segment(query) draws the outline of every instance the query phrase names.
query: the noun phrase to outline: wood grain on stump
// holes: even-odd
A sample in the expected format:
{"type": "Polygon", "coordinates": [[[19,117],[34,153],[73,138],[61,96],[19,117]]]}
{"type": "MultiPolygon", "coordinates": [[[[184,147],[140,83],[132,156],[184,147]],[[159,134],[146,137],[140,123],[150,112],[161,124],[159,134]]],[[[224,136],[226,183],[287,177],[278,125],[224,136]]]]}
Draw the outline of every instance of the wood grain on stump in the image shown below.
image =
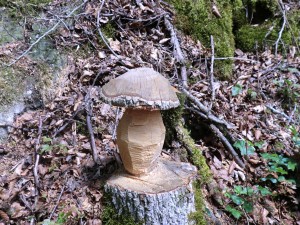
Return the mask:
{"type": "Polygon", "coordinates": [[[137,221],[141,221],[147,225],[182,225],[189,224],[189,214],[195,210],[194,195],[192,183],[197,174],[196,167],[188,163],[182,163],[164,160],[159,160],[157,166],[149,173],[139,176],[132,176],[125,172],[119,172],[110,178],[105,186],[105,192],[111,196],[113,205],[119,214],[126,212],[130,213],[137,221]]]}

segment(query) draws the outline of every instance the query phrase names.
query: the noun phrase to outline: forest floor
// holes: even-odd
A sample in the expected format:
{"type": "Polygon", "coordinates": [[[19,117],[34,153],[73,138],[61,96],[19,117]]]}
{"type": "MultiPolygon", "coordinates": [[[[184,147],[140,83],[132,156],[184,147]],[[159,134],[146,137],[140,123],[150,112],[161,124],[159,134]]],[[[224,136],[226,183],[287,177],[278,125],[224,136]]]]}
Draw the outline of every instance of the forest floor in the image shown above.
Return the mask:
{"type": "MultiPolygon", "coordinates": [[[[16,118],[7,142],[0,145],[0,224],[81,224],[110,224],[100,219],[103,212],[103,188],[105,181],[118,167],[115,140],[115,131],[117,122],[123,111],[100,101],[98,93],[99,86],[133,68],[140,67],[152,67],[169,79],[173,86],[181,91],[180,67],[165,18],[173,23],[173,12],[168,4],[154,5],[150,1],[137,4],[126,4],[116,0],[104,2],[94,1],[86,2],[77,8],[79,13],[67,17],[68,13],[59,9],[63,1],[55,0],[47,6],[47,18],[43,22],[53,25],[62,21],[49,36],[57,48],[68,55],[67,64],[52,87],[55,93],[45,99],[44,107],[36,110],[29,110],[16,118]],[[93,140],[96,145],[99,162],[95,163],[91,153],[93,140]],[[92,130],[86,125],[91,117],[92,130]],[[91,133],[95,136],[91,140],[91,133]]],[[[214,115],[231,125],[223,128],[226,138],[237,154],[234,158],[223,145],[219,136],[208,130],[213,121],[202,119],[192,103],[186,100],[183,117],[185,125],[189,130],[199,149],[205,157],[212,174],[211,180],[202,186],[207,222],[223,224],[300,224],[299,202],[300,198],[299,185],[300,174],[297,167],[300,157],[299,153],[300,145],[300,59],[290,47],[285,55],[275,54],[272,48],[256,53],[245,53],[236,48],[234,59],[217,58],[225,56],[214,56],[214,60],[232,60],[234,65],[233,78],[228,81],[220,81],[213,74],[211,47],[206,48],[198,41],[177,31],[177,35],[186,65],[188,80],[188,92],[198,99],[214,115]],[[237,157],[245,164],[244,169],[236,163],[237,157]]],[[[31,44],[24,42],[9,43],[0,47],[0,57],[5,61],[18,58],[20,52],[25,52],[31,44]]],[[[175,138],[170,146],[165,145],[162,156],[173,160],[179,160],[183,158],[182,150],[184,146],[175,138]]],[[[12,65],[32,70],[37,62],[25,55],[12,65]]],[[[73,8],[80,4],[75,2],[73,8]]]]}

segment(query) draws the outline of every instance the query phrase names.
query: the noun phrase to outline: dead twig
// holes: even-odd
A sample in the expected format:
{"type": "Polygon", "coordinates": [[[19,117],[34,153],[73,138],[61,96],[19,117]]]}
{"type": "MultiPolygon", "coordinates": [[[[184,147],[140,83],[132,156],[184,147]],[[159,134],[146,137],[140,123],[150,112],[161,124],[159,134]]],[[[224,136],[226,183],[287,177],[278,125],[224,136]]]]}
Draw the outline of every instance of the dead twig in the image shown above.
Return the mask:
{"type": "Polygon", "coordinates": [[[215,95],[214,78],[214,40],[212,35],[210,36],[211,42],[211,57],[210,74],[210,78],[211,94],[211,101],[209,106],[209,110],[213,109],[212,108],[213,103],[215,99],[215,95]]]}
{"type": "Polygon", "coordinates": [[[40,147],[40,141],[42,134],[42,130],[43,122],[41,116],[39,119],[38,136],[36,140],[35,149],[35,162],[33,170],[34,177],[35,191],[35,199],[34,208],[35,210],[38,200],[40,185],[39,181],[38,168],[40,157],[40,151],[39,153],[40,147]]]}
{"type": "Polygon", "coordinates": [[[105,0],[102,0],[101,3],[100,7],[97,14],[97,30],[101,38],[104,43],[109,49],[113,54],[115,56],[118,58],[119,58],[119,55],[117,55],[107,42],[106,39],[103,34],[100,27],[101,27],[100,24],[100,14],[102,9],[105,2],[105,0]]]}
{"type": "Polygon", "coordinates": [[[233,158],[238,165],[242,168],[245,168],[245,164],[236,152],[232,146],[223,134],[215,125],[211,124],[210,123],[210,127],[214,134],[220,139],[223,144],[233,157],[233,158]]]}
{"type": "Polygon", "coordinates": [[[99,164],[99,159],[97,151],[97,146],[96,148],[94,133],[91,120],[92,114],[92,103],[90,95],[91,88],[90,87],[85,97],[85,101],[86,117],[87,126],[90,136],[90,143],[92,151],[92,155],[93,159],[96,164],[99,164]]]}
{"type": "Polygon", "coordinates": [[[289,116],[282,112],[278,110],[277,110],[271,106],[270,105],[266,105],[266,107],[272,111],[272,112],[280,115],[289,120],[291,118],[289,116]]]}
{"type": "Polygon", "coordinates": [[[226,126],[227,129],[232,129],[234,126],[223,120],[215,116],[211,113],[210,113],[209,109],[200,102],[197,98],[193,96],[190,92],[183,88],[181,91],[187,96],[189,100],[195,104],[199,109],[206,116],[208,120],[212,121],[213,123],[217,123],[217,124],[226,126]]]}
{"type": "Polygon", "coordinates": [[[58,206],[62,196],[64,192],[65,186],[64,184],[61,190],[60,194],[54,207],[50,214],[49,219],[50,220],[51,220],[58,206]]]}
{"type": "Polygon", "coordinates": [[[173,45],[173,50],[175,58],[180,64],[181,68],[181,75],[182,85],[185,89],[186,88],[188,87],[187,80],[187,72],[185,64],[185,61],[182,50],[181,49],[179,41],[176,34],[175,30],[173,26],[169,20],[169,16],[167,15],[165,16],[164,17],[164,23],[167,29],[170,33],[171,37],[171,42],[173,45]]]}
{"type": "Polygon", "coordinates": [[[116,134],[117,132],[116,131],[117,129],[119,116],[120,112],[120,108],[118,107],[116,111],[115,122],[114,130],[112,136],[112,140],[115,141],[116,139],[116,134]]]}
{"type": "MultiPolygon", "coordinates": [[[[62,21],[63,20],[59,20],[57,23],[42,35],[33,43],[30,46],[30,47],[14,60],[12,63],[8,64],[8,66],[11,66],[17,62],[26,55],[27,55],[29,51],[45,37],[51,33],[59,26],[62,21]]],[[[74,12],[75,12],[85,4],[89,0],[84,0],[84,2],[78,6],[73,9],[66,17],[68,17],[72,16],[74,12]]]]}
{"type": "Polygon", "coordinates": [[[275,43],[275,57],[277,57],[278,46],[280,39],[281,41],[282,34],[286,25],[287,20],[286,18],[286,14],[285,10],[284,5],[282,2],[282,0],[279,0],[279,6],[281,10],[283,18],[283,23],[278,35],[278,37],[275,43]]]}

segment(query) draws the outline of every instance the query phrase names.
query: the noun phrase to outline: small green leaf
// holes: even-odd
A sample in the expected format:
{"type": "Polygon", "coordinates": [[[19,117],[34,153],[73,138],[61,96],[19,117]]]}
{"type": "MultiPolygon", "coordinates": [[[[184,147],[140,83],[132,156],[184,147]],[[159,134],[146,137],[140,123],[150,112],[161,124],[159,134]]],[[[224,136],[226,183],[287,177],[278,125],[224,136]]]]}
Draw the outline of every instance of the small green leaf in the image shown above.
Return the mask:
{"type": "Polygon", "coordinates": [[[266,196],[271,194],[271,193],[268,188],[262,187],[263,186],[258,186],[258,190],[259,190],[262,196],[266,196]]]}
{"type": "Polygon", "coordinates": [[[234,203],[238,205],[240,205],[244,203],[244,199],[236,195],[232,195],[231,198],[234,203]]]}
{"type": "Polygon", "coordinates": [[[51,151],[52,150],[52,146],[51,146],[47,144],[41,146],[41,151],[42,153],[51,151]]]}
{"type": "Polygon", "coordinates": [[[232,96],[236,96],[240,94],[242,90],[242,85],[238,84],[236,84],[236,85],[232,87],[232,96]]]}
{"type": "Polygon", "coordinates": [[[48,137],[44,137],[42,139],[44,144],[45,143],[51,143],[52,141],[52,139],[48,137]]]}
{"type": "Polygon", "coordinates": [[[227,205],[225,209],[229,212],[237,219],[238,219],[242,216],[242,212],[238,210],[236,210],[236,209],[229,206],[228,207],[227,205]]]}
{"type": "Polygon", "coordinates": [[[253,204],[250,202],[246,201],[243,205],[242,207],[244,208],[247,213],[251,213],[253,210],[253,204]]]}
{"type": "Polygon", "coordinates": [[[284,176],[279,176],[278,179],[279,182],[285,181],[286,180],[284,176]]]}
{"type": "Polygon", "coordinates": [[[260,150],[262,148],[265,143],[264,141],[258,141],[260,142],[255,142],[254,145],[255,146],[259,148],[260,150]]]}
{"type": "Polygon", "coordinates": [[[239,149],[242,155],[250,155],[254,154],[255,148],[254,148],[252,143],[249,141],[246,142],[245,140],[241,139],[235,142],[233,146],[239,149]]]}
{"type": "Polygon", "coordinates": [[[288,170],[294,171],[297,165],[298,164],[291,161],[289,161],[287,166],[288,168],[288,170]]]}

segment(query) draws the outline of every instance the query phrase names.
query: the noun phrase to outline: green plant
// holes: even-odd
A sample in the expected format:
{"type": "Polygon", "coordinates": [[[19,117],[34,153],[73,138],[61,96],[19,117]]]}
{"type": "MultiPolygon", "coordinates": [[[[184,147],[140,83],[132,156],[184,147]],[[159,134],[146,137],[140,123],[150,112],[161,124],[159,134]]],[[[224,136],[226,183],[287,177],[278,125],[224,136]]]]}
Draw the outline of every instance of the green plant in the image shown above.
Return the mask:
{"type": "Polygon", "coordinates": [[[242,87],[243,89],[242,85],[238,84],[236,84],[236,85],[232,87],[232,96],[236,96],[240,94],[242,91],[242,87]]]}
{"type": "Polygon", "coordinates": [[[292,140],[294,143],[296,147],[300,147],[300,135],[299,133],[294,125],[291,125],[289,128],[292,133],[292,140]]]}
{"type": "Polygon", "coordinates": [[[270,181],[274,184],[277,183],[286,182],[295,183],[295,180],[291,179],[286,179],[286,174],[287,176],[289,171],[293,171],[296,169],[297,163],[295,162],[291,159],[283,156],[276,153],[262,153],[261,155],[263,159],[267,160],[268,162],[268,168],[269,174],[261,179],[263,181],[270,181]]]}
{"type": "Polygon", "coordinates": [[[278,87],[277,95],[282,98],[285,104],[283,105],[285,106],[290,105],[294,105],[294,104],[299,102],[300,100],[300,86],[299,84],[288,79],[284,79],[282,80],[275,80],[274,82],[278,87]]]}
{"type": "Polygon", "coordinates": [[[45,153],[54,151],[58,153],[62,153],[63,154],[67,152],[67,146],[66,146],[63,144],[53,144],[53,140],[51,138],[47,137],[42,137],[42,143],[40,150],[40,154],[44,154],[45,153]]]}
{"type": "Polygon", "coordinates": [[[245,213],[251,213],[253,210],[254,203],[258,198],[267,196],[271,194],[271,193],[267,187],[263,187],[259,185],[258,185],[251,187],[246,187],[238,185],[234,186],[233,190],[230,191],[225,193],[225,197],[229,198],[231,202],[230,203],[230,204],[225,207],[225,211],[226,210],[231,213],[231,215],[237,219],[241,218],[244,212],[245,213]]]}

